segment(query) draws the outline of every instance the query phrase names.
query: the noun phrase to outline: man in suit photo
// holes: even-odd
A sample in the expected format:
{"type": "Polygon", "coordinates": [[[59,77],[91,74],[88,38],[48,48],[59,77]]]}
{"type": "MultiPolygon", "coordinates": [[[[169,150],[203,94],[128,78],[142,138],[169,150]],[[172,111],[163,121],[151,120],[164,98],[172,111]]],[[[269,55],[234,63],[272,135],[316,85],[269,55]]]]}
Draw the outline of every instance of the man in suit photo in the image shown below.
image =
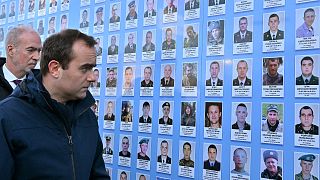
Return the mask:
{"type": "Polygon", "coordinates": [[[237,78],[233,79],[233,86],[245,87],[246,86],[251,86],[251,78],[250,80],[247,76],[248,69],[248,65],[246,61],[245,60],[241,60],[237,63],[237,67],[236,69],[238,74],[237,78]]]}
{"type": "Polygon", "coordinates": [[[116,46],[116,37],[117,36],[113,35],[111,37],[111,44],[108,48],[108,55],[117,55],[118,54],[118,50],[119,48],[117,44],[116,46]]]}
{"type": "Polygon", "coordinates": [[[317,76],[313,75],[314,62],[313,58],[309,56],[306,56],[302,58],[301,63],[301,70],[302,74],[298,77],[296,79],[296,85],[319,85],[319,78],[317,76]]]}
{"type": "Polygon", "coordinates": [[[223,86],[223,80],[218,77],[219,76],[220,68],[219,62],[215,61],[211,62],[209,70],[210,70],[210,78],[206,80],[206,86],[223,86]]]}
{"type": "Polygon", "coordinates": [[[152,118],[149,116],[150,108],[151,110],[150,106],[150,103],[146,101],[143,103],[143,105],[142,110],[143,114],[139,119],[139,123],[150,123],[152,122],[152,118]]]}
{"type": "Polygon", "coordinates": [[[171,164],[171,159],[168,155],[169,144],[168,141],[164,140],[162,140],[160,144],[160,149],[161,153],[157,158],[157,162],[159,162],[165,164],[171,164]]]}
{"type": "Polygon", "coordinates": [[[218,152],[216,146],[214,144],[210,144],[212,145],[209,145],[208,150],[208,160],[205,160],[204,162],[203,169],[218,171],[220,171],[221,162],[220,164],[220,162],[216,160],[216,157],[218,152]]]}
{"type": "Polygon", "coordinates": [[[161,87],[174,87],[174,80],[171,76],[172,70],[172,68],[170,64],[166,64],[164,68],[164,76],[165,77],[161,78],[161,87]]]}
{"type": "Polygon", "coordinates": [[[162,106],[163,118],[162,116],[159,120],[159,124],[172,125],[173,122],[171,118],[169,117],[170,113],[170,103],[168,102],[166,102],[162,104],[162,106]]]}
{"type": "Polygon", "coordinates": [[[167,5],[164,9],[163,15],[164,14],[169,14],[176,13],[177,12],[177,8],[174,4],[174,0],[166,0],[167,4],[167,5]]]}
{"type": "Polygon", "coordinates": [[[187,2],[185,4],[185,11],[188,10],[195,9],[199,8],[199,4],[198,0],[187,0],[187,2]]]}
{"type": "Polygon", "coordinates": [[[225,4],[225,0],[209,0],[209,6],[211,6],[225,4]]]}
{"type": "Polygon", "coordinates": [[[141,87],[153,87],[153,81],[151,80],[152,78],[152,70],[151,66],[146,66],[144,69],[144,78],[141,82],[141,87]]]}
{"type": "Polygon", "coordinates": [[[136,53],[136,44],[134,42],[134,34],[132,33],[131,32],[128,36],[128,43],[125,48],[125,53],[136,53]]]}
{"type": "Polygon", "coordinates": [[[88,11],[86,9],[82,11],[82,22],[80,24],[80,28],[85,28],[89,26],[89,23],[87,19],[88,15],[88,11]]]}
{"type": "Polygon", "coordinates": [[[110,101],[108,101],[107,106],[107,110],[105,115],[104,116],[104,120],[114,121],[115,120],[115,116],[113,112],[114,112],[114,102],[110,101]]]}
{"type": "Polygon", "coordinates": [[[278,29],[278,27],[280,23],[279,16],[276,14],[272,14],[269,16],[268,27],[269,25],[269,29],[266,33],[265,31],[263,39],[264,41],[275,40],[279,40],[284,39],[284,31],[278,29]]]}
{"type": "Polygon", "coordinates": [[[154,8],[154,0],[146,0],[146,3],[147,9],[144,14],[144,18],[149,17],[149,18],[153,16],[156,16],[156,12],[154,8]]]}
{"type": "Polygon", "coordinates": [[[252,32],[248,30],[247,31],[248,21],[247,17],[241,17],[239,20],[239,31],[234,34],[234,43],[253,42],[252,41],[252,32]]]}

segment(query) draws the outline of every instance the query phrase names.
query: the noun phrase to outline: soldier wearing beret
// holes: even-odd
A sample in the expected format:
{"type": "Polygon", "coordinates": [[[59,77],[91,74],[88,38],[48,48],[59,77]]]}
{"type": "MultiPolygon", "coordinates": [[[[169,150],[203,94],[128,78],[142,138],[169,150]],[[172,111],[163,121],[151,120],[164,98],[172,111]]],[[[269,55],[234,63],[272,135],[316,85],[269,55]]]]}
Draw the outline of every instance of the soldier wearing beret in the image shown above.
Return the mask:
{"type": "Polygon", "coordinates": [[[316,158],[315,155],[311,154],[307,154],[300,156],[298,160],[301,160],[300,164],[301,168],[301,172],[295,175],[295,180],[317,180],[319,179],[311,174],[311,173],[313,166],[313,162],[316,158]]]}
{"type": "Polygon", "coordinates": [[[166,102],[162,104],[163,117],[159,119],[159,124],[163,124],[172,125],[172,120],[169,116],[170,112],[170,103],[168,102],[166,102]]]}
{"type": "Polygon", "coordinates": [[[103,25],[104,25],[104,21],[102,20],[103,16],[103,7],[99,7],[96,11],[96,18],[97,20],[95,24],[94,22],[94,26],[103,25]]]}
{"type": "Polygon", "coordinates": [[[278,154],[276,151],[272,150],[267,150],[263,152],[264,163],[265,163],[266,168],[261,174],[261,178],[273,179],[278,180],[282,180],[282,169],[279,165],[278,167],[278,154]]]}
{"type": "Polygon", "coordinates": [[[113,155],[113,151],[110,146],[111,141],[111,137],[109,136],[107,136],[105,137],[106,141],[106,146],[103,150],[103,154],[106,154],[113,155]]]}
{"type": "Polygon", "coordinates": [[[138,156],[138,159],[146,160],[150,161],[150,159],[147,154],[149,139],[145,138],[141,139],[139,143],[140,147],[140,151],[137,156],[138,156]]]}
{"type": "Polygon", "coordinates": [[[283,126],[281,122],[280,124],[279,117],[278,118],[279,114],[278,106],[274,104],[270,104],[268,107],[267,112],[267,120],[264,121],[262,125],[262,131],[280,132],[283,132],[283,126]]]}
{"type": "Polygon", "coordinates": [[[223,32],[221,28],[220,21],[211,21],[213,22],[209,22],[209,26],[208,39],[208,45],[216,45],[223,44],[224,39],[223,36],[223,32]]]}
{"type": "Polygon", "coordinates": [[[137,19],[137,14],[135,8],[136,8],[135,1],[131,1],[128,5],[129,9],[129,12],[126,18],[126,20],[132,20],[137,19]]]}
{"type": "Polygon", "coordinates": [[[191,144],[189,142],[185,142],[183,145],[183,152],[184,156],[181,160],[180,158],[179,165],[180,166],[186,166],[194,168],[194,162],[195,161],[191,160],[191,144]]]}

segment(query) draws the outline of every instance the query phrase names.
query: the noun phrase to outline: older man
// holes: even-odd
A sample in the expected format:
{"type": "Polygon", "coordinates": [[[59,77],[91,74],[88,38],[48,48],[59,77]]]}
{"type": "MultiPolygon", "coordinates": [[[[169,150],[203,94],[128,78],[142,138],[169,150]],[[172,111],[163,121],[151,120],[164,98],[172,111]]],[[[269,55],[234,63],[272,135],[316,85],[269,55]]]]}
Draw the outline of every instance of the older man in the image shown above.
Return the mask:
{"type": "Polygon", "coordinates": [[[30,28],[25,26],[18,26],[10,30],[7,34],[5,45],[7,59],[3,58],[0,58],[0,100],[5,98],[12,93],[13,90],[21,80],[23,80],[28,72],[35,67],[40,57],[40,52],[42,47],[40,38],[37,32],[30,28]]]}
{"type": "MultiPolygon", "coordinates": [[[[88,179],[107,179],[107,175],[102,157],[102,145],[101,138],[98,131],[98,126],[96,118],[90,107],[94,103],[94,99],[88,90],[90,83],[96,81],[92,70],[96,65],[96,59],[94,46],[95,42],[94,38],[75,30],[68,29],[47,38],[43,45],[41,56],[40,73],[29,73],[26,78],[14,92],[10,97],[0,103],[0,148],[3,156],[0,159],[1,179],[33,179],[41,177],[41,179],[75,179],[79,178],[88,179]]],[[[25,49],[27,54],[39,49],[34,47],[25,49]]]]}
{"type": "Polygon", "coordinates": [[[278,167],[278,160],[279,160],[277,151],[271,150],[267,150],[263,152],[263,157],[266,168],[262,173],[261,171],[261,178],[271,179],[282,180],[282,169],[279,165],[278,167]]]}

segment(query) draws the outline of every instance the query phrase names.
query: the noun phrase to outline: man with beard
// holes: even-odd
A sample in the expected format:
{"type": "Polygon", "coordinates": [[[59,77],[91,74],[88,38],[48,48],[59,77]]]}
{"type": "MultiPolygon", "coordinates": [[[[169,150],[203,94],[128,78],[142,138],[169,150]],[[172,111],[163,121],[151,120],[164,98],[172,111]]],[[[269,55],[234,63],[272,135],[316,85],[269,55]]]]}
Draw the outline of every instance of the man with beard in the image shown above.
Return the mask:
{"type": "Polygon", "coordinates": [[[197,86],[197,78],[194,74],[193,69],[193,65],[190,63],[189,63],[185,65],[185,74],[183,75],[182,84],[183,88],[185,86],[197,86]]]}

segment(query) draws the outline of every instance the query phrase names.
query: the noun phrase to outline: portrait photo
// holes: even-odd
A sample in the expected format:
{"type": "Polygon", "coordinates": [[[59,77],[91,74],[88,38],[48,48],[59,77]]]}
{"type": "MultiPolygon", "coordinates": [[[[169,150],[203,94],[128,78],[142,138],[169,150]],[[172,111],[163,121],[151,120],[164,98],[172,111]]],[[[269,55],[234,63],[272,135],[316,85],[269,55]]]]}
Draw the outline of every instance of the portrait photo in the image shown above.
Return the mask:
{"type": "Polygon", "coordinates": [[[80,21],[79,24],[80,22],[79,27],[82,28],[88,28],[89,26],[89,21],[90,9],[83,9],[81,10],[80,11],[80,17],[79,19],[80,21]]]}
{"type": "Polygon", "coordinates": [[[193,168],[195,167],[194,160],[195,162],[195,155],[196,149],[195,142],[181,141],[179,143],[179,166],[185,166],[193,168]]]}
{"type": "Polygon", "coordinates": [[[281,40],[285,38],[285,15],[284,11],[279,11],[281,12],[267,13],[263,14],[263,33],[264,31],[263,37],[263,41],[277,40],[281,40]]]}
{"type": "Polygon", "coordinates": [[[297,55],[295,59],[295,69],[296,85],[319,85],[319,55],[297,55]]]}
{"type": "Polygon", "coordinates": [[[269,149],[261,149],[261,155],[260,153],[261,158],[260,165],[260,178],[271,179],[283,179],[283,151],[279,150],[269,149]]]}
{"type": "Polygon", "coordinates": [[[284,121],[284,107],[283,103],[263,103],[261,104],[262,118],[261,125],[262,131],[276,132],[283,133],[284,125],[283,127],[284,121]]]}
{"type": "Polygon", "coordinates": [[[142,51],[145,52],[155,51],[156,47],[155,45],[156,41],[156,30],[154,29],[150,29],[152,30],[145,30],[143,31],[142,46],[142,51]]]}
{"type": "Polygon", "coordinates": [[[140,100],[139,111],[139,123],[152,123],[152,119],[153,105],[153,101],[151,100],[145,101],[147,100],[140,100]]]}
{"type": "Polygon", "coordinates": [[[224,72],[224,64],[222,60],[211,60],[206,62],[206,78],[205,85],[208,86],[214,87],[217,86],[223,86],[224,72]]]}
{"type": "Polygon", "coordinates": [[[129,32],[125,34],[125,48],[124,53],[136,53],[136,48],[137,44],[136,46],[137,38],[136,40],[137,34],[136,30],[135,32],[129,32]]]}
{"type": "Polygon", "coordinates": [[[317,180],[319,177],[319,154],[310,153],[306,152],[294,152],[294,174],[295,180],[304,179],[306,177],[312,180],[317,180]]]}
{"type": "Polygon", "coordinates": [[[176,49],[176,28],[175,26],[173,27],[166,27],[162,29],[162,50],[169,50],[176,49]]]}
{"type": "Polygon", "coordinates": [[[130,171],[126,171],[124,170],[118,169],[118,173],[117,176],[119,180],[130,180],[131,179],[130,176],[130,171]]]}
{"type": "Polygon", "coordinates": [[[284,85],[284,81],[283,83],[284,78],[283,73],[284,75],[284,61],[283,57],[270,57],[266,58],[263,58],[263,74],[262,76],[263,86],[274,85],[284,85]]]}
{"type": "Polygon", "coordinates": [[[233,178],[238,176],[234,176],[237,175],[239,175],[242,177],[246,177],[250,175],[251,156],[251,150],[249,147],[237,146],[231,146],[230,157],[230,164],[231,174],[230,176],[233,178]],[[236,174],[234,175],[232,175],[232,174],[236,174]],[[231,160],[232,158],[232,162],[231,160]]]}
{"type": "Polygon", "coordinates": [[[224,44],[224,20],[214,20],[212,21],[208,21],[207,41],[207,45],[209,46],[220,45],[224,44]]]}
{"type": "Polygon", "coordinates": [[[186,63],[183,63],[182,82],[182,87],[197,86],[197,73],[198,71],[197,62],[190,62],[186,63]]]}
{"type": "Polygon", "coordinates": [[[298,134],[302,134],[319,135],[319,104],[315,103],[296,103],[295,106],[295,133],[298,134]]]}
{"type": "Polygon", "coordinates": [[[162,73],[161,77],[162,77],[160,81],[161,82],[160,86],[163,87],[174,87],[175,70],[175,64],[162,64],[161,67],[161,75],[162,73]]]}
{"type": "Polygon", "coordinates": [[[124,157],[131,158],[132,137],[133,136],[129,135],[120,134],[119,141],[119,156],[124,157]]]}
{"type": "Polygon", "coordinates": [[[109,35],[108,38],[109,45],[108,48],[108,55],[118,55],[119,51],[119,34],[111,34],[113,35],[109,35]]]}
{"type": "Polygon", "coordinates": [[[126,123],[131,122],[132,122],[133,118],[133,100],[128,100],[126,101],[122,101],[121,116],[121,121],[126,123]]]}
{"type": "Polygon", "coordinates": [[[69,14],[62,14],[60,18],[60,31],[67,29],[68,29],[69,23],[69,19],[68,21],[69,17],[69,14]]]}
{"type": "Polygon", "coordinates": [[[114,100],[107,100],[106,99],[105,104],[104,108],[105,106],[104,116],[104,120],[109,121],[115,121],[115,109],[116,105],[114,100]]]}
{"type": "Polygon", "coordinates": [[[192,101],[188,101],[190,102],[181,102],[181,126],[190,126],[195,127],[196,125],[196,102],[192,101]]]}
{"type": "Polygon", "coordinates": [[[108,88],[112,87],[116,87],[117,85],[118,74],[118,70],[117,67],[108,67],[107,70],[106,86],[108,88]]]}
{"type": "Polygon", "coordinates": [[[205,118],[204,116],[205,122],[205,127],[218,128],[222,128],[222,117],[223,113],[222,108],[222,102],[205,102],[205,118]]]}
{"type": "Polygon", "coordinates": [[[233,43],[242,43],[253,42],[253,16],[244,16],[240,17],[235,17],[234,20],[234,28],[233,43]]]}
{"type": "Polygon", "coordinates": [[[232,85],[235,86],[241,87],[252,86],[252,59],[234,59],[233,62],[233,76],[232,85]]]}
{"type": "Polygon", "coordinates": [[[319,11],[319,7],[307,7],[309,8],[296,9],[296,33],[296,38],[302,38],[319,37],[320,33],[320,28],[316,25],[320,23],[319,16],[320,15],[319,11]]]}
{"type": "Polygon", "coordinates": [[[142,65],[141,68],[141,76],[140,74],[141,80],[142,80],[140,84],[141,84],[141,87],[154,87],[154,72],[153,74],[154,69],[154,65],[150,64],[151,65],[142,65]]]}
{"type": "Polygon", "coordinates": [[[116,2],[114,3],[110,3],[110,10],[109,19],[109,23],[118,23],[120,22],[121,8],[121,2],[116,2]]]}
{"type": "Polygon", "coordinates": [[[199,24],[188,24],[184,25],[184,48],[189,48],[198,47],[199,45],[199,40],[198,36],[199,32],[199,24]]]}
{"type": "Polygon", "coordinates": [[[138,145],[137,150],[138,154],[137,155],[137,159],[143,160],[150,161],[151,151],[151,139],[147,137],[145,137],[139,136],[138,139],[138,145]]]}
{"type": "Polygon", "coordinates": [[[205,143],[203,145],[203,169],[207,170],[216,171],[221,171],[221,166],[222,148],[221,144],[217,144],[205,143]]]}

